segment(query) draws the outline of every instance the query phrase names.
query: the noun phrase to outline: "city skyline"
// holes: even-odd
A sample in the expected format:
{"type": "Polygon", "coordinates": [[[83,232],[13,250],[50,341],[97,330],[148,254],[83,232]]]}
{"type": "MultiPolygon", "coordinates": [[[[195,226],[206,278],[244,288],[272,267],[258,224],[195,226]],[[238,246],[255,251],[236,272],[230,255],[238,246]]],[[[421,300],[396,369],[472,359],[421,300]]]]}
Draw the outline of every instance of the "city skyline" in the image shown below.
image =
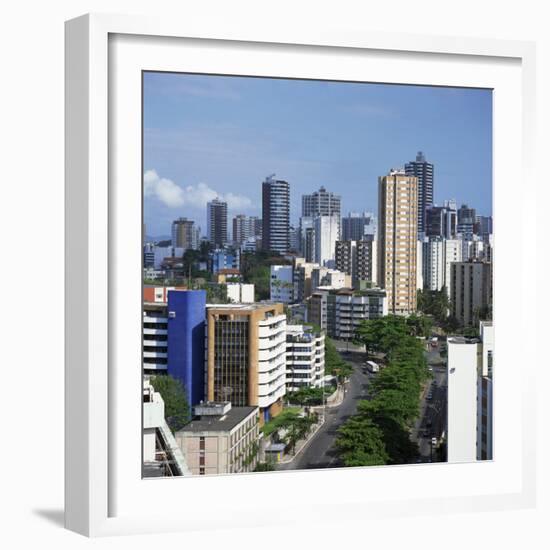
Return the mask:
{"type": "Polygon", "coordinates": [[[492,215],[492,185],[486,185],[492,178],[491,91],[486,90],[236,77],[206,76],[180,74],[144,73],[144,219],[149,236],[168,235],[173,220],[182,216],[195,220],[206,234],[206,203],[218,197],[228,202],[228,221],[238,214],[261,216],[261,188],[266,176],[272,173],[290,184],[290,222],[295,225],[300,214],[302,196],[323,187],[342,196],[342,213],[376,210],[378,177],[415,160],[418,151],[423,151],[427,161],[434,165],[434,203],[441,204],[448,198],[474,206],[481,215],[492,215]]]}

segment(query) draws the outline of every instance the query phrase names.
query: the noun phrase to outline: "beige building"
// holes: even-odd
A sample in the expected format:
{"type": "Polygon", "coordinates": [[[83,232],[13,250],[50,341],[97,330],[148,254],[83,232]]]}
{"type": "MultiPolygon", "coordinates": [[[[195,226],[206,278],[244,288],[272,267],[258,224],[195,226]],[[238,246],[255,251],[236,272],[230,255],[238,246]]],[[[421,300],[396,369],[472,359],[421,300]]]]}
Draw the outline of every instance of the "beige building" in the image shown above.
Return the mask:
{"type": "Polygon", "coordinates": [[[450,313],[462,326],[475,326],[482,319],[490,318],[492,306],[492,272],[491,263],[479,261],[470,261],[466,262],[452,262],[450,269],[450,297],[451,309],[450,313]]]}
{"type": "Polygon", "coordinates": [[[286,347],[286,318],[282,303],[257,303],[251,304],[213,305],[207,307],[207,373],[206,394],[208,401],[231,402],[233,407],[253,406],[259,407],[261,424],[281,412],[285,393],[286,347]]]}
{"type": "Polygon", "coordinates": [[[207,403],[195,407],[196,418],[175,434],[176,441],[186,459],[188,467],[192,475],[205,475],[249,472],[253,471],[258,461],[259,451],[259,413],[257,407],[232,407],[230,403],[207,403]]]}
{"type": "Polygon", "coordinates": [[[388,309],[389,314],[408,315],[416,310],[417,275],[417,248],[418,184],[417,178],[413,176],[407,176],[403,170],[391,170],[388,175],[379,178],[379,216],[378,237],[379,241],[378,284],[387,291],[388,309]]]}

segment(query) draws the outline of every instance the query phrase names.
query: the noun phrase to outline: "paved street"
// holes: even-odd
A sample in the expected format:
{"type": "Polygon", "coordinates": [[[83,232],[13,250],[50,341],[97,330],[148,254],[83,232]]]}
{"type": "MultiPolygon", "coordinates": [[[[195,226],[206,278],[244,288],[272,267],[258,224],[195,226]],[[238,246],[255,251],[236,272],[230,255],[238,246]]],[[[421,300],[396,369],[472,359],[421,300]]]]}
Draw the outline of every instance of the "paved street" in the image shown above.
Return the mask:
{"type": "Polygon", "coordinates": [[[433,376],[433,380],[428,386],[422,397],[419,419],[416,423],[412,435],[412,439],[417,441],[420,449],[420,460],[423,462],[435,461],[437,458],[431,448],[431,441],[432,437],[440,438],[446,427],[447,383],[447,378],[446,367],[440,353],[441,342],[437,349],[428,351],[426,355],[427,360],[432,369],[433,376]],[[431,392],[432,398],[427,398],[431,392]]]}
{"type": "Polygon", "coordinates": [[[327,418],[325,423],[294,461],[288,464],[281,465],[277,468],[283,470],[290,469],[312,469],[337,467],[342,466],[333,450],[338,428],[352,415],[356,413],[359,400],[366,398],[370,374],[363,374],[361,366],[364,361],[364,352],[353,351],[348,354],[344,353],[343,357],[354,366],[354,372],[350,378],[342,405],[334,408],[327,408],[327,418]]]}

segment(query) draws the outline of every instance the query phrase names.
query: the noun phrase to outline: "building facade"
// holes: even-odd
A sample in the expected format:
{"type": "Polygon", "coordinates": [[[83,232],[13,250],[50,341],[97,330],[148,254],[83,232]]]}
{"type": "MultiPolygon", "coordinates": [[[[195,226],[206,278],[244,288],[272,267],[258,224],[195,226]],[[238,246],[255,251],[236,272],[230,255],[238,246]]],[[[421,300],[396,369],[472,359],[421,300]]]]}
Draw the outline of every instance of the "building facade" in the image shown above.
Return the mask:
{"type": "MultiPolygon", "coordinates": [[[[302,216],[314,218],[320,216],[329,217],[334,216],[338,221],[338,233],[340,230],[341,208],[341,198],[340,196],[328,191],[323,186],[318,190],[311,194],[305,195],[302,196],[302,216]]],[[[339,232],[337,237],[339,239],[339,232]]]]}
{"type": "Polygon", "coordinates": [[[361,241],[369,237],[372,239],[376,236],[377,221],[375,216],[369,212],[358,213],[350,212],[347,216],[342,218],[342,229],[341,240],[346,241],[361,241]]]}
{"type": "Polygon", "coordinates": [[[392,170],[388,175],[379,178],[378,251],[379,255],[378,270],[378,284],[387,291],[388,309],[391,314],[406,315],[416,311],[417,271],[417,247],[418,184],[416,176],[407,175],[403,170],[392,170]]]}
{"type": "Polygon", "coordinates": [[[433,205],[434,181],[434,166],[426,161],[424,154],[421,151],[416,154],[416,160],[405,164],[405,174],[417,178],[417,230],[419,234],[425,233],[426,221],[426,210],[433,205]]]}
{"type": "Polygon", "coordinates": [[[487,319],[490,314],[492,303],[492,264],[487,262],[470,261],[452,263],[450,270],[451,275],[450,292],[451,314],[462,326],[474,326],[482,319],[487,319]]]}
{"type": "Polygon", "coordinates": [[[356,330],[362,321],[381,317],[388,314],[386,291],[379,289],[369,289],[361,291],[354,291],[350,289],[319,289],[312,294],[308,302],[308,321],[327,331],[328,335],[333,338],[349,340],[353,338],[356,330]]]}
{"type": "Polygon", "coordinates": [[[272,265],[270,268],[270,300],[273,302],[281,302],[287,304],[294,302],[294,274],[292,265],[272,265]]]}
{"type": "Polygon", "coordinates": [[[189,405],[193,406],[204,399],[204,372],[205,352],[204,348],[205,332],[206,290],[187,290],[185,291],[169,291],[167,305],[167,346],[168,350],[167,373],[182,383],[184,387],[189,405]]]}
{"type": "Polygon", "coordinates": [[[172,222],[171,236],[172,240],[172,247],[181,248],[185,251],[189,249],[197,250],[199,246],[200,234],[199,228],[195,227],[195,222],[186,218],[179,218],[172,222]]]}
{"type": "Polygon", "coordinates": [[[227,202],[221,200],[217,198],[207,203],[207,238],[210,243],[217,247],[223,247],[228,241],[227,218],[227,202]]]}
{"type": "Polygon", "coordinates": [[[318,333],[313,331],[310,327],[305,327],[302,325],[287,325],[286,342],[286,392],[292,392],[304,387],[322,387],[323,383],[325,367],[324,355],[325,337],[322,332],[318,333]]]}
{"type": "Polygon", "coordinates": [[[259,459],[259,413],[257,407],[234,407],[229,403],[206,403],[195,407],[195,418],[182,429],[175,434],[175,438],[186,459],[191,475],[210,475],[234,473],[242,473],[254,471],[259,459]]]}
{"type": "Polygon", "coordinates": [[[335,253],[335,247],[338,240],[340,218],[333,216],[321,216],[314,217],[314,227],[315,249],[314,261],[322,266],[334,267],[335,253]]]}
{"type": "Polygon", "coordinates": [[[213,305],[207,307],[207,401],[229,401],[235,407],[249,406],[260,407],[260,422],[266,422],[281,411],[285,393],[286,347],[286,318],[282,303],[260,303],[256,304],[245,304],[213,305]]]}
{"type": "Polygon", "coordinates": [[[244,215],[241,214],[234,217],[232,222],[233,228],[233,241],[235,245],[241,245],[249,239],[253,237],[257,238],[261,238],[261,228],[262,220],[257,217],[244,215]]]}
{"type": "Polygon", "coordinates": [[[268,251],[274,251],[283,254],[287,253],[290,245],[289,240],[290,212],[290,187],[288,182],[281,180],[277,180],[273,175],[266,178],[262,185],[262,249],[268,251]]]}

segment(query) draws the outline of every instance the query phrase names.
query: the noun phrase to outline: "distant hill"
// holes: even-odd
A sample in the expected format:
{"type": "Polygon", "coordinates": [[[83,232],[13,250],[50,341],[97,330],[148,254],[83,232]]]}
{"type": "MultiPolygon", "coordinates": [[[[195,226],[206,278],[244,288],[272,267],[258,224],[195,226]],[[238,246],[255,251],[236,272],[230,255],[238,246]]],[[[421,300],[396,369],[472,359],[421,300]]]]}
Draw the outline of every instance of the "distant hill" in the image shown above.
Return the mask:
{"type": "Polygon", "coordinates": [[[153,242],[166,241],[170,241],[171,239],[171,235],[164,235],[156,236],[146,235],[145,238],[145,242],[153,242]]]}

